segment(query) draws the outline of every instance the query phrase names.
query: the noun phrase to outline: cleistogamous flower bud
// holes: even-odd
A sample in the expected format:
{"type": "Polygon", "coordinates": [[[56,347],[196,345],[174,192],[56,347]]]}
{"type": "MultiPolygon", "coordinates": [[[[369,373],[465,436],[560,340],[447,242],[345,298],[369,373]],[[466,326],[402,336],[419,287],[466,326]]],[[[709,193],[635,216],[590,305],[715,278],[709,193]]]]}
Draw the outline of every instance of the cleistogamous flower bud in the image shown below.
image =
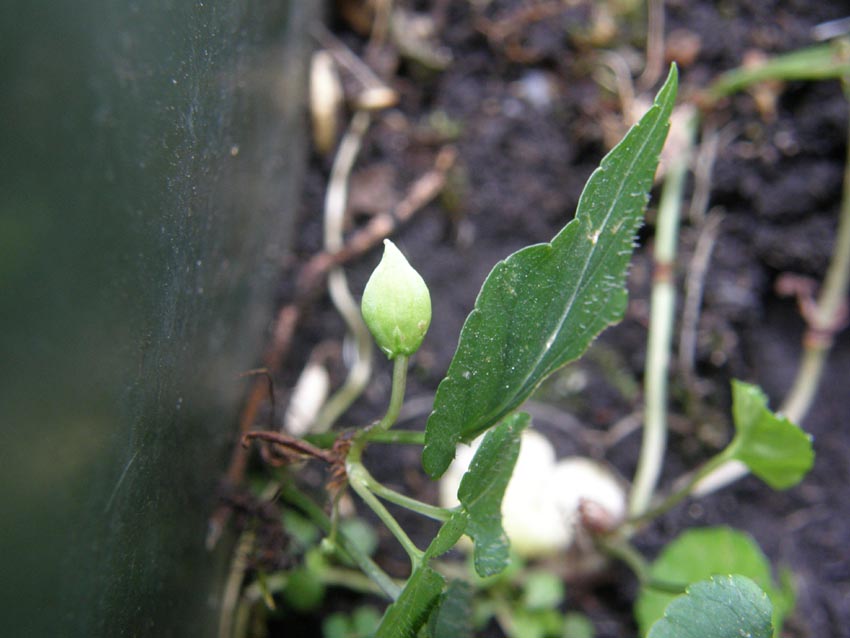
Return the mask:
{"type": "Polygon", "coordinates": [[[361,312],[366,323],[381,350],[391,359],[401,355],[411,355],[418,350],[431,322],[431,304],[429,291],[423,279],[391,241],[385,238],[383,257],[366,284],[361,303],[361,312]]]}

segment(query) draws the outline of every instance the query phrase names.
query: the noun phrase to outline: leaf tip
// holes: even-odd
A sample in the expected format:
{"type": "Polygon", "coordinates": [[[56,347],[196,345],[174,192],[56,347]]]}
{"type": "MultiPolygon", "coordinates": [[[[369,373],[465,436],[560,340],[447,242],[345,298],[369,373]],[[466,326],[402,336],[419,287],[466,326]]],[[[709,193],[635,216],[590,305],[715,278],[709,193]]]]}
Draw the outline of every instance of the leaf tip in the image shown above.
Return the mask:
{"type": "Polygon", "coordinates": [[[429,438],[426,429],[426,443],[423,449],[421,459],[423,468],[430,477],[435,480],[441,477],[446,471],[454,458],[456,446],[445,441],[428,440],[429,438]]]}

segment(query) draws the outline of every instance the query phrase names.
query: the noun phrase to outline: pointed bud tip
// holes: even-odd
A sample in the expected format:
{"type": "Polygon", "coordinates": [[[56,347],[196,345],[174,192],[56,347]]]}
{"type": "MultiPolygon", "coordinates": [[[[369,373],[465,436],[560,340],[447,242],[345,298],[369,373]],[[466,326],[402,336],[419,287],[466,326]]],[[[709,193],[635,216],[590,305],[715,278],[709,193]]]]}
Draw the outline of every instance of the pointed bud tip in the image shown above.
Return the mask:
{"type": "Polygon", "coordinates": [[[398,248],[389,239],[385,239],[383,257],[369,279],[364,290],[361,306],[362,315],[373,336],[381,349],[391,360],[400,354],[411,355],[418,350],[430,324],[431,316],[430,294],[424,280],[410,264],[398,248]]]}

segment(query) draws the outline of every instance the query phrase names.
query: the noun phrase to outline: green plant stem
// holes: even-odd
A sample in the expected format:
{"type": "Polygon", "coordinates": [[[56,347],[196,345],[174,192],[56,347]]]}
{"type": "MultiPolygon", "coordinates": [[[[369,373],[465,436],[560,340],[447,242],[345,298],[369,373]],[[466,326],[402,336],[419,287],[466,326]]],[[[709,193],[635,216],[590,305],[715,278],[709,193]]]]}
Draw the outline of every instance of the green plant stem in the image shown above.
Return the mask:
{"type": "MultiPolygon", "coordinates": [[[[674,266],[684,186],[690,150],[669,166],[663,189],[658,214],[654,256],[655,267],[651,303],[651,311],[645,377],[645,403],[643,437],[639,461],[630,497],[630,512],[632,516],[640,515],[648,508],[661,472],[667,437],[667,385],[674,318],[675,302],[674,266]]],[[[694,117],[688,124],[689,149],[695,123],[694,117]]]]}
{"type": "MultiPolygon", "coordinates": [[[[337,567],[325,566],[316,574],[321,582],[328,586],[337,586],[344,587],[352,591],[366,594],[381,595],[382,591],[375,582],[368,578],[362,573],[356,570],[337,567]]],[[[279,593],[285,589],[289,581],[289,575],[285,572],[268,575],[265,580],[265,588],[258,583],[254,583],[246,589],[244,596],[249,602],[254,603],[265,598],[267,593],[279,593]]]]}
{"type": "MultiPolygon", "coordinates": [[[[799,423],[808,411],[813,400],[822,375],[827,354],[832,345],[832,334],[837,330],[840,319],[847,311],[848,284],[850,280],[850,129],[848,135],[841,207],[836,240],[827,272],[811,319],[810,333],[803,342],[804,353],[795,380],[781,408],[782,413],[793,422],[799,423]]],[[[847,93],[847,84],[845,80],[845,93],[847,93]]]]}
{"type": "Polygon", "coordinates": [[[321,581],[328,586],[335,586],[344,587],[352,591],[366,594],[379,595],[383,592],[375,582],[358,571],[351,569],[328,567],[323,569],[320,575],[321,581]]]}
{"type": "Polygon", "coordinates": [[[391,444],[424,445],[425,441],[425,434],[423,431],[403,430],[392,430],[384,432],[371,431],[365,436],[370,443],[391,444]]]}
{"type": "Polygon", "coordinates": [[[657,580],[652,577],[650,566],[642,554],[622,536],[617,535],[613,537],[603,537],[599,539],[599,547],[611,557],[621,561],[631,569],[638,579],[642,586],[673,594],[681,594],[685,592],[685,585],[657,580]]]}
{"type": "MultiPolygon", "coordinates": [[[[369,443],[386,444],[424,445],[425,440],[425,433],[422,431],[392,429],[385,432],[381,432],[370,429],[364,436],[369,443]]],[[[306,435],[303,439],[314,445],[323,449],[330,449],[341,434],[338,431],[306,435]]]]}
{"type": "MultiPolygon", "coordinates": [[[[401,592],[401,587],[350,540],[343,530],[338,530],[338,541],[342,550],[360,569],[371,580],[392,600],[396,600],[401,592]]],[[[306,514],[322,529],[328,534],[331,529],[331,521],[320,506],[290,483],[286,482],[281,487],[281,494],[283,498],[300,509],[306,514]]]]}
{"type": "Polygon", "coordinates": [[[410,558],[413,570],[421,563],[424,553],[416,547],[398,522],[366,485],[364,474],[368,474],[360,463],[349,463],[346,468],[351,487],[382,521],[404,549],[410,558]]]}
{"type": "Polygon", "coordinates": [[[649,566],[646,560],[640,552],[624,538],[620,536],[613,537],[601,537],[599,540],[599,546],[608,555],[622,562],[628,566],[643,585],[649,578],[649,566]]]}
{"type": "Polygon", "coordinates": [[[701,481],[719,468],[725,465],[733,455],[736,442],[735,440],[721,452],[707,461],[694,472],[677,482],[681,486],[676,488],[659,503],[650,509],[629,519],[628,524],[629,529],[639,526],[664,514],[690,495],[701,481]]]}
{"type": "Polygon", "coordinates": [[[371,476],[361,462],[363,450],[369,441],[370,435],[386,433],[397,420],[403,403],[407,376],[408,356],[399,354],[394,361],[391,396],[386,414],[380,421],[369,428],[360,432],[355,437],[346,459],[346,470],[350,486],[375,513],[383,522],[409,555],[414,570],[421,562],[424,553],[417,548],[392,515],[368,487],[368,483],[378,484],[371,476]]]}
{"type": "MultiPolygon", "coordinates": [[[[835,243],[825,278],[815,305],[810,315],[806,317],[810,325],[803,339],[803,351],[794,382],[778,411],[798,425],[802,422],[810,408],[821,380],[827,356],[832,346],[832,335],[840,329],[842,320],[847,312],[847,298],[850,285],[850,127],[848,135],[840,214],[835,243]]],[[[749,471],[741,462],[730,462],[705,477],[700,485],[695,486],[694,495],[705,496],[745,476],[749,471]]],[[[845,95],[849,104],[848,79],[844,78],[845,95]]]]}
{"type": "Polygon", "coordinates": [[[402,407],[406,386],[406,382],[409,359],[408,355],[398,354],[394,361],[391,396],[389,405],[386,414],[376,425],[374,429],[375,432],[385,432],[391,428],[397,420],[402,407]]]}
{"type": "Polygon", "coordinates": [[[397,420],[402,407],[406,385],[407,371],[409,359],[407,355],[399,355],[395,358],[394,362],[390,402],[386,413],[381,420],[369,428],[361,431],[355,437],[348,455],[348,462],[359,464],[361,460],[363,451],[372,436],[378,436],[387,432],[397,420]]]}
{"type": "Polygon", "coordinates": [[[374,478],[363,465],[359,465],[357,471],[358,475],[367,489],[371,490],[377,496],[387,501],[395,504],[438,521],[446,521],[452,516],[452,511],[448,509],[431,505],[405,495],[385,486],[374,478]]]}
{"type": "Polygon", "coordinates": [[[820,80],[838,78],[846,75],[850,69],[850,63],[835,44],[824,44],[813,46],[772,58],[765,63],[753,68],[739,67],[723,74],[708,87],[703,99],[709,106],[720,99],[744,89],[756,83],[766,81],[820,80]]]}

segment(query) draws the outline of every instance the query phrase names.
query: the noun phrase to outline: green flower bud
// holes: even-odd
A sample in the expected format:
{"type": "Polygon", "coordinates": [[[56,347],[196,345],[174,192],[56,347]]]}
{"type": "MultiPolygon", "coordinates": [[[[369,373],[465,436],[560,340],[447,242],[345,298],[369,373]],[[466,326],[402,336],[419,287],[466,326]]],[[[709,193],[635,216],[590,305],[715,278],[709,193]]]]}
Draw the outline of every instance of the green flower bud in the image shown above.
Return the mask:
{"type": "Polygon", "coordinates": [[[391,241],[384,239],[384,257],[373,272],[364,290],[361,306],[363,318],[380,348],[391,360],[400,354],[411,355],[418,350],[430,324],[431,316],[431,305],[429,291],[423,279],[391,241]]]}

